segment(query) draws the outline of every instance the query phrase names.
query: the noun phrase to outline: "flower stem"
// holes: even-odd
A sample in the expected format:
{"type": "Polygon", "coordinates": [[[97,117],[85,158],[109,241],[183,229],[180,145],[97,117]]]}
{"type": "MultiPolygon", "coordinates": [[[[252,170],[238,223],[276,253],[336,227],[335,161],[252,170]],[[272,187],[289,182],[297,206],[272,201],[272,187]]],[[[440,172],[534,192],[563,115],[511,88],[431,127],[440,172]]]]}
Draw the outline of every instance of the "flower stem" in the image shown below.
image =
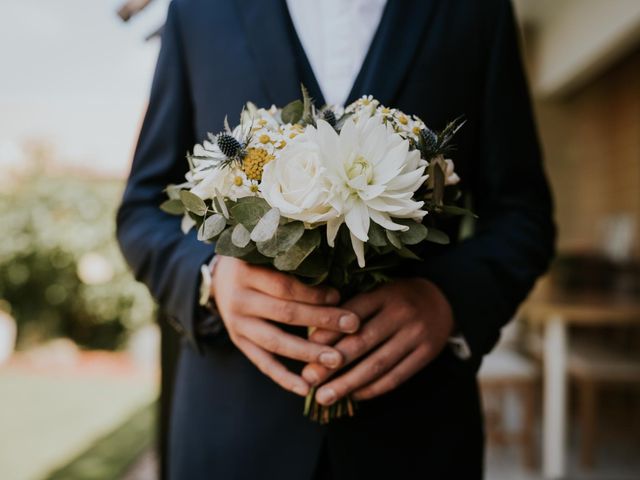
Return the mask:
{"type": "Polygon", "coordinates": [[[342,398],[334,404],[329,406],[324,406],[319,404],[314,400],[316,388],[312,387],[305,400],[304,410],[303,414],[312,421],[322,424],[326,424],[333,420],[348,416],[350,417],[354,416],[357,406],[356,402],[349,397],[342,398]]]}

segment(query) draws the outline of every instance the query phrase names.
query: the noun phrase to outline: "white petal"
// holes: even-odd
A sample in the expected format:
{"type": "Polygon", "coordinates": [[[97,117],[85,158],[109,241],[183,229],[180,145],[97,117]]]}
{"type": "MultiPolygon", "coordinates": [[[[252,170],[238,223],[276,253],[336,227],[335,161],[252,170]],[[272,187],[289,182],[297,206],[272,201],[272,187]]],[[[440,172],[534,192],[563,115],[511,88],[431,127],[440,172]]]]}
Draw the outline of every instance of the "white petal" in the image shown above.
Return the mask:
{"type": "Polygon", "coordinates": [[[388,230],[397,231],[408,231],[409,227],[399,224],[394,223],[391,219],[388,214],[371,209],[369,209],[369,213],[371,220],[384,228],[388,230]]]}
{"type": "Polygon", "coordinates": [[[181,225],[181,229],[184,234],[188,233],[195,225],[196,223],[189,215],[185,214],[182,218],[181,225]]]}
{"type": "Polygon", "coordinates": [[[368,232],[370,221],[366,205],[360,201],[355,201],[351,209],[348,210],[345,216],[345,221],[350,231],[358,238],[363,241],[368,241],[368,232]]]}
{"type": "Polygon", "coordinates": [[[358,264],[361,269],[365,267],[364,244],[362,240],[358,239],[353,233],[350,233],[350,236],[353,248],[357,258],[358,264]]]}
{"type": "Polygon", "coordinates": [[[327,223],[327,241],[329,246],[333,248],[335,245],[335,238],[339,230],[339,228],[342,224],[344,220],[342,216],[329,220],[327,223]]]}

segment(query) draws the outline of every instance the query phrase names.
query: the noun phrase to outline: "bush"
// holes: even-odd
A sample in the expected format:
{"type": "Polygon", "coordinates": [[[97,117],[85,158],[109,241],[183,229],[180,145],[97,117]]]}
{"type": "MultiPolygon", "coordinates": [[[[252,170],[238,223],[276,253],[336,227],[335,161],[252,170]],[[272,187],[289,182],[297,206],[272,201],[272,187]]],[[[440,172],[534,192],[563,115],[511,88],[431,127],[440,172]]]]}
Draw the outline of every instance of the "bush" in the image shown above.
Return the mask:
{"type": "Polygon", "coordinates": [[[67,336],[83,347],[111,349],[120,347],[131,331],[152,319],[153,303],[145,287],[135,282],[127,268],[115,240],[115,213],[123,185],[121,181],[80,178],[67,175],[44,174],[38,172],[22,178],[0,194],[0,225],[2,233],[0,244],[0,298],[18,322],[18,344],[22,347],[53,337],[67,336]]]}

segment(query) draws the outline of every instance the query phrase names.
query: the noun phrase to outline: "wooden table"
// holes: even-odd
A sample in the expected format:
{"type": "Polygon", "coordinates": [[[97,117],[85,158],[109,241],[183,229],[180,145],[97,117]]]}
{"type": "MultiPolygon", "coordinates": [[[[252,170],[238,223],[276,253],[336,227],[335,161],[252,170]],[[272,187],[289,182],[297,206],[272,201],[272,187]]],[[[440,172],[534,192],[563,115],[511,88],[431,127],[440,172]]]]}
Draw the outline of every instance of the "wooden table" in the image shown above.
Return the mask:
{"type": "Polygon", "coordinates": [[[568,326],[598,327],[616,325],[640,324],[640,299],[611,295],[607,296],[594,294],[586,295],[561,295],[552,293],[548,285],[542,283],[534,291],[520,311],[529,324],[543,326],[543,348],[542,352],[544,365],[542,470],[545,478],[557,480],[566,476],[567,439],[567,399],[568,395],[567,382],[567,355],[569,347],[568,326]]]}

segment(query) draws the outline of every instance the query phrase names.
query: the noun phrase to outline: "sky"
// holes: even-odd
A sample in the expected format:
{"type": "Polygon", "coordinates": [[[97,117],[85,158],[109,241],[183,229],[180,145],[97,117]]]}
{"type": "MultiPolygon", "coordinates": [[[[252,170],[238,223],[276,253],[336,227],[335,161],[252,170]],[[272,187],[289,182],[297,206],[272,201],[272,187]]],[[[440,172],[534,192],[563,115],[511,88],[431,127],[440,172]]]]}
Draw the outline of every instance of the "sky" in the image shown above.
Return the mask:
{"type": "Polygon", "coordinates": [[[24,142],[43,141],[50,146],[58,162],[90,168],[111,175],[126,175],[146,104],[159,46],[158,38],[145,42],[144,37],[164,23],[168,0],[157,0],[127,24],[115,14],[123,0],[1,0],[0,5],[0,166],[21,162],[24,142]]]}

